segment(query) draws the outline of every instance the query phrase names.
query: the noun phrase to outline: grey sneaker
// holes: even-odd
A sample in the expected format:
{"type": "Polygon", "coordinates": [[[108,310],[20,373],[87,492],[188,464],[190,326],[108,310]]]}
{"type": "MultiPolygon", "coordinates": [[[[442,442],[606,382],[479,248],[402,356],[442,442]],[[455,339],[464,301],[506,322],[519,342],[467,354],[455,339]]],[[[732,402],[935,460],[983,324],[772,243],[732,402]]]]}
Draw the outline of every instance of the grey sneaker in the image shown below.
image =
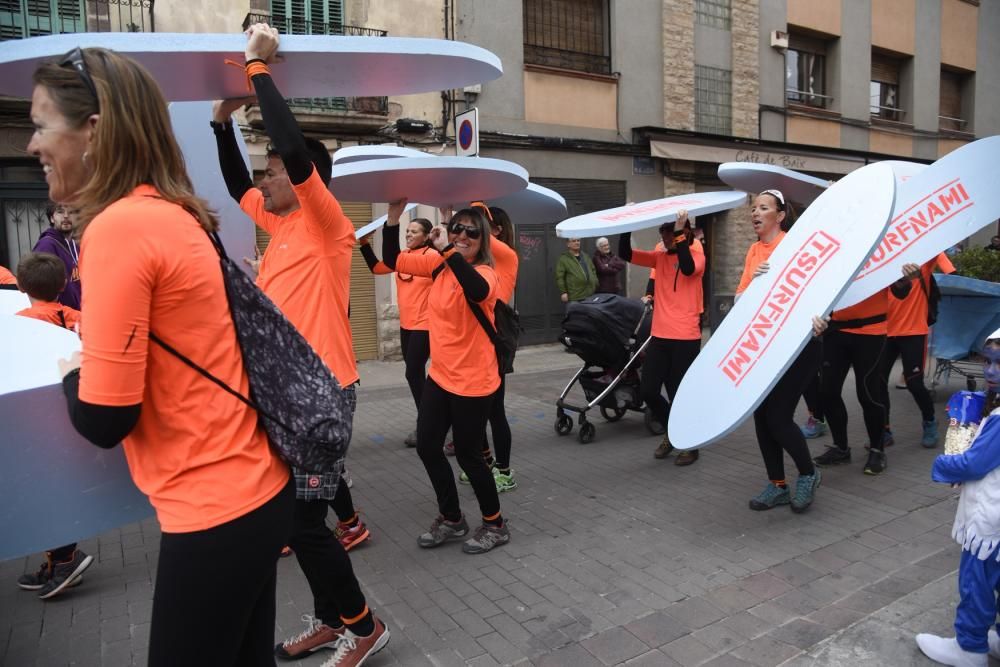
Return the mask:
{"type": "Polygon", "coordinates": [[[38,594],[39,598],[45,600],[53,598],[66,588],[71,586],[93,562],[93,557],[78,549],[74,551],[72,559],[63,563],[53,563],[49,580],[40,588],[38,594]]]}
{"type": "Polygon", "coordinates": [[[846,448],[842,449],[836,446],[827,446],[826,451],[813,459],[815,464],[821,466],[828,466],[846,464],[851,463],[851,453],[850,448],[846,448]]]}
{"type": "Polygon", "coordinates": [[[821,483],[821,471],[815,467],[813,475],[800,475],[797,480],[794,494],[791,498],[791,508],[793,512],[800,513],[805,511],[813,502],[815,491],[821,483]]]}
{"type": "Polygon", "coordinates": [[[464,516],[457,522],[449,522],[440,514],[432,524],[428,532],[420,535],[418,538],[418,546],[425,548],[432,548],[440,545],[448,541],[463,538],[468,534],[469,528],[464,516]]]}
{"type": "Polygon", "coordinates": [[[749,508],[756,511],[762,511],[771,509],[778,505],[785,505],[790,503],[790,495],[787,487],[778,487],[770,481],[763,491],[749,501],[749,508]]]}
{"type": "Polygon", "coordinates": [[[499,527],[484,523],[476,532],[474,536],[464,542],[462,546],[463,552],[469,554],[480,554],[488,552],[497,546],[505,544],[510,541],[510,533],[506,521],[499,527]]]}

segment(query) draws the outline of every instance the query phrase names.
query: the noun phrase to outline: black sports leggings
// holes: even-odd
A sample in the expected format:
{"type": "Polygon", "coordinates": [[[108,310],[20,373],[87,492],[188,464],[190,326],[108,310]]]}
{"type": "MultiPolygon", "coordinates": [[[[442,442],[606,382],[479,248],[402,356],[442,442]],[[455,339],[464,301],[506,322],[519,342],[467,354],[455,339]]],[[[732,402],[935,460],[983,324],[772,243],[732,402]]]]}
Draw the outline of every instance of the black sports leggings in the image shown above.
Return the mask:
{"type": "Polygon", "coordinates": [[[822,347],[817,338],[809,342],[754,413],[754,421],[758,443],[769,479],[774,482],[785,480],[784,461],[784,451],[792,458],[800,475],[811,475],[814,471],[811,455],[802,432],[794,420],[794,411],[807,384],[814,378],[822,360],[822,347]]]}
{"type": "MultiPolygon", "coordinates": [[[[924,383],[924,374],[926,335],[913,335],[911,336],[896,336],[887,338],[886,346],[884,374],[887,385],[894,364],[897,357],[902,356],[902,368],[907,388],[914,399],[921,412],[923,421],[931,421],[935,418],[933,401],[924,383]]],[[[888,417],[890,410],[889,397],[887,391],[886,402],[886,424],[891,423],[888,417]]]]}
{"type": "Polygon", "coordinates": [[[887,424],[887,387],[883,367],[883,357],[886,337],[882,335],[868,335],[832,330],[824,335],[823,348],[822,399],[834,445],[842,449],[848,448],[847,424],[848,416],[842,395],[843,385],[849,369],[853,368],[858,400],[861,406],[870,447],[881,451],[884,428],[887,424]]]}
{"type": "MultiPolygon", "coordinates": [[[[504,469],[509,469],[512,441],[511,430],[506,416],[504,403],[505,395],[505,377],[501,375],[501,384],[494,397],[488,419],[492,435],[495,459],[498,467],[504,469]]],[[[488,449],[488,443],[484,443],[484,451],[488,449]]]]}
{"type": "Polygon", "coordinates": [[[821,369],[822,363],[820,363],[815,372],[811,374],[808,384],[802,393],[804,399],[808,410],[815,420],[821,421],[825,421],[825,413],[823,406],[821,391],[822,391],[822,376],[821,369]]]}
{"type": "Polygon", "coordinates": [[[274,666],[273,644],[275,617],[276,562],[283,546],[287,543],[293,520],[294,482],[290,481],[276,496],[258,508],[238,518],[210,529],[188,533],[162,533],[153,600],[148,663],[149,667],[170,667],[183,664],[274,666]]]}
{"type": "Polygon", "coordinates": [[[436,495],[440,514],[450,521],[457,521],[462,515],[454,473],[443,451],[447,431],[451,426],[456,458],[461,468],[467,475],[480,506],[483,517],[492,517],[500,512],[499,498],[493,477],[483,458],[482,449],[486,424],[495,394],[483,397],[465,397],[448,392],[442,388],[429,376],[423,390],[417,425],[418,440],[417,451],[430,479],[436,495]]]}
{"type": "Polygon", "coordinates": [[[366,603],[353,569],[348,554],[326,523],[327,503],[321,500],[306,501],[295,499],[294,528],[288,544],[293,550],[300,566],[307,579],[313,596],[315,616],[331,627],[339,626],[341,618],[354,618],[363,612],[366,603]]]}
{"type": "Polygon", "coordinates": [[[666,388],[668,398],[672,402],[682,378],[700,351],[701,340],[678,340],[652,337],[646,348],[641,373],[640,392],[645,403],[650,407],[653,417],[666,428],[669,419],[670,405],[661,394],[661,386],[666,388]]]}
{"type": "Polygon", "coordinates": [[[405,376],[416,406],[419,411],[422,390],[426,377],[426,365],[430,355],[429,340],[429,332],[425,330],[410,330],[400,327],[400,334],[401,347],[405,366],[405,376]]]}

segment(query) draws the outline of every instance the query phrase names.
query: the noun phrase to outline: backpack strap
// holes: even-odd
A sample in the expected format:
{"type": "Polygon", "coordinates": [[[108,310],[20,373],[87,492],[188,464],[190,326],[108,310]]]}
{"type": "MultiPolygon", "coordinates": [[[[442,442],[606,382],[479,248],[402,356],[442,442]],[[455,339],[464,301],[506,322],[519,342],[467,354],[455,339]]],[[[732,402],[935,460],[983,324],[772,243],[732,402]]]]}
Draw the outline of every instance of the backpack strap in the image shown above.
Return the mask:
{"type": "Polygon", "coordinates": [[[295,431],[278,419],[264,411],[253,401],[231,387],[226,383],[184,355],[150,331],[149,335],[151,340],[186,365],[255,411],[260,415],[274,422],[289,432],[295,431]]]}
{"type": "Polygon", "coordinates": [[[62,328],[66,329],[70,329],[70,328],[67,324],[63,311],[60,309],[58,312],[60,321],[62,328]]]}
{"type": "Polygon", "coordinates": [[[472,312],[488,336],[491,342],[496,346],[497,342],[497,332],[494,325],[490,324],[480,304],[474,302],[470,299],[466,298],[472,312]]]}

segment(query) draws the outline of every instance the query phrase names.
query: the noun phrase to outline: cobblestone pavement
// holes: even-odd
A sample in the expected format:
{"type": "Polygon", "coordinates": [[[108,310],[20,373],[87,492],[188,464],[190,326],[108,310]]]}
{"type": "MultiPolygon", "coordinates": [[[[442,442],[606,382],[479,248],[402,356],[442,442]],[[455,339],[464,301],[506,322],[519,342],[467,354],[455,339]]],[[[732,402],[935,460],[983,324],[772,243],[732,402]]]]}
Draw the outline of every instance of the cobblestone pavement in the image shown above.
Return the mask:
{"type": "MultiPolygon", "coordinates": [[[[510,544],[482,556],[463,555],[457,543],[431,551],[418,549],[415,538],[435,516],[433,493],[414,451],[401,445],[415,414],[399,363],[365,364],[349,464],[355,501],[374,538],[351,554],[369,602],[393,632],[388,648],[368,663],[373,666],[529,665],[586,667],[604,665],[924,665],[911,636],[918,629],[948,632],[953,611],[958,548],[948,536],[957,498],[953,489],[929,482],[929,467],[935,453],[919,447],[920,416],[907,392],[892,390],[896,445],[888,450],[889,470],[880,477],[863,476],[863,428],[850,377],[846,384],[854,462],[827,470],[814,507],[802,516],[783,508],[760,513],[747,510],[747,501],[767,482],[750,423],[704,451],[698,463],[685,469],[651,457],[659,439],[649,434],[636,412],[611,425],[596,415],[597,439],[589,445],[553,433],[554,400],[571,376],[576,358],[552,346],[523,351],[507,388],[507,409],[514,435],[513,464],[519,488],[500,497],[513,534],[510,544]]],[[[37,566],[38,556],[0,564],[0,662],[5,665],[144,665],[159,534],[153,521],[118,529],[80,544],[98,559],[79,587],[46,604],[14,586],[16,576],[37,566]]],[[[301,630],[301,615],[311,613],[311,595],[293,558],[279,561],[277,639],[301,630]]],[[[477,512],[470,488],[461,486],[462,502],[471,519],[477,512]]],[[[316,667],[328,656],[319,654],[297,664],[316,667]]],[[[828,436],[810,442],[815,454],[831,441],[828,436]]],[[[948,390],[938,390],[939,415],[948,390]]]]}

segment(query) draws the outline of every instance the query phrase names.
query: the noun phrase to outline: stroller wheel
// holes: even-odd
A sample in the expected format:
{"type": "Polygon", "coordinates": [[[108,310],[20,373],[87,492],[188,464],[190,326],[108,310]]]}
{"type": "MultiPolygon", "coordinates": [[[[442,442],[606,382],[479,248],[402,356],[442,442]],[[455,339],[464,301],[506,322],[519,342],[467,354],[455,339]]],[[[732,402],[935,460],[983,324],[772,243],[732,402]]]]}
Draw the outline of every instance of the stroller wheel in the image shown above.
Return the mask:
{"type": "Polygon", "coordinates": [[[579,442],[583,444],[591,443],[594,439],[596,434],[596,428],[591,422],[586,422],[581,424],[578,436],[579,442]]]}
{"type": "Polygon", "coordinates": [[[653,417],[651,410],[647,407],[644,413],[644,423],[651,434],[656,435],[662,435],[665,430],[661,424],[656,421],[653,417]]]}
{"type": "Polygon", "coordinates": [[[572,431],[573,425],[572,419],[567,415],[564,414],[557,417],[554,427],[557,434],[561,436],[569,434],[572,431]]]}
{"type": "Polygon", "coordinates": [[[607,408],[601,405],[600,411],[605,420],[609,422],[615,422],[621,419],[626,414],[627,410],[626,408],[607,408]]]}

